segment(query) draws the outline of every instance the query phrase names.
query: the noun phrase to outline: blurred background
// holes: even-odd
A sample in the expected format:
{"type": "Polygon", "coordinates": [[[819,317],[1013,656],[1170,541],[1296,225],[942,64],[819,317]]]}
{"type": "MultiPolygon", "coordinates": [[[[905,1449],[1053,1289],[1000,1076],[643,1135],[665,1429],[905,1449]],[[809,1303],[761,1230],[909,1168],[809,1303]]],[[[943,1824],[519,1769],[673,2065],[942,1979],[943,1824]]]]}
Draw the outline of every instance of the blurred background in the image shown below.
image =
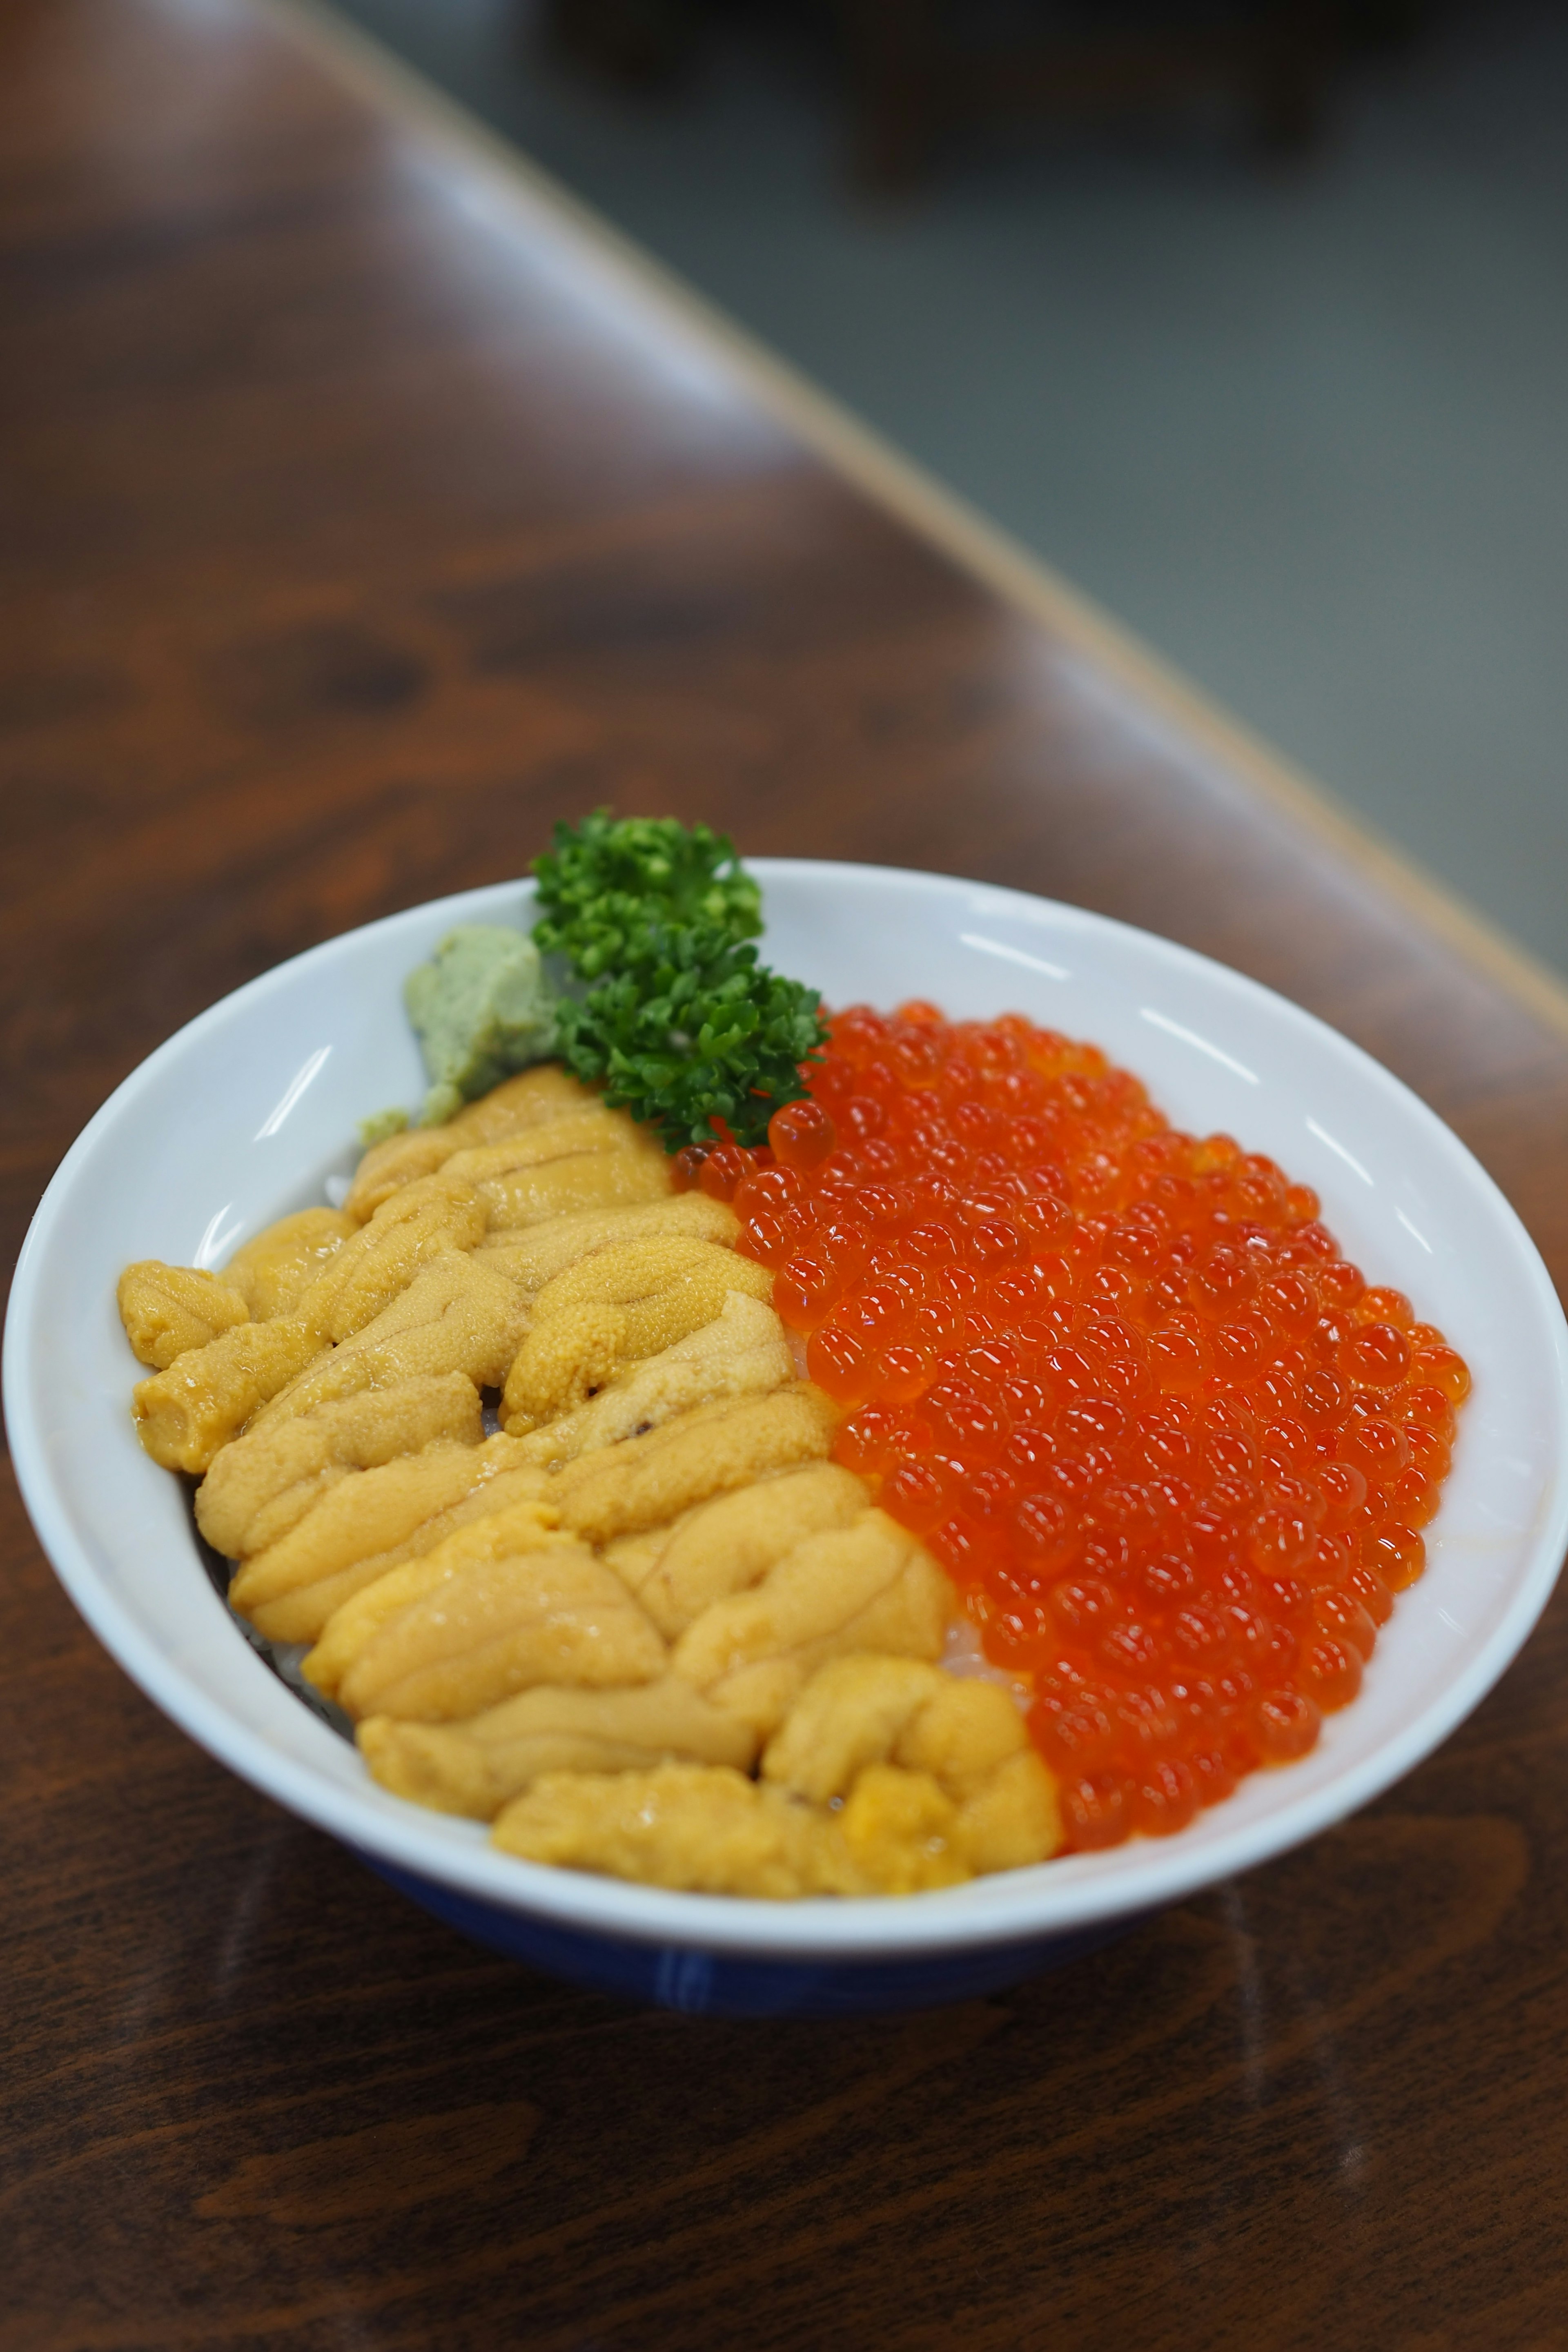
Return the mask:
{"type": "Polygon", "coordinates": [[[1025,0],[336,0],[336,4],[1180,665],[1355,810],[1563,971],[1568,959],[1568,19],[1538,0],[1341,0],[1340,5],[1025,0]]]}

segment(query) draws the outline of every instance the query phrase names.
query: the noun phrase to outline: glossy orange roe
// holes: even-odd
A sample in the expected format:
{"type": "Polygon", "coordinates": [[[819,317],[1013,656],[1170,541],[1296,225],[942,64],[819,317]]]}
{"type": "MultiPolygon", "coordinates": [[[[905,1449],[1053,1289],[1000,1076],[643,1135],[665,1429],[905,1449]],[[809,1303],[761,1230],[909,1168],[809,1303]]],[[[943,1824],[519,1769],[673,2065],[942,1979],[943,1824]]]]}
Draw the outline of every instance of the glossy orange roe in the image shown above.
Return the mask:
{"type": "Polygon", "coordinates": [[[763,1154],[731,1146],[683,1155],[679,1179],[731,1202],[743,1220],[742,1250],[776,1269],[774,1303],[806,1345],[810,1376],[848,1412],[837,1458],[874,1483],[883,1507],[921,1537],[952,1575],[993,1662],[1032,1681],[1031,1732],[1061,1782],[1070,1843],[1082,1850],[1178,1830],[1258,1766],[1294,1760],[1317,1740],[1322,1713],[1351,1702],[1396,1591],[1418,1577],[1469,1374],[1461,1358],[1397,1290],[1369,1286],[1321,1222],[1315,1193],[1223,1134],[1201,1139],[1173,1130],[1139,1082],[1100,1054],[1019,1017],[952,1024],[919,1002],[888,1018],[861,1006],[837,1015],[810,1098],[776,1114],[763,1154]]]}

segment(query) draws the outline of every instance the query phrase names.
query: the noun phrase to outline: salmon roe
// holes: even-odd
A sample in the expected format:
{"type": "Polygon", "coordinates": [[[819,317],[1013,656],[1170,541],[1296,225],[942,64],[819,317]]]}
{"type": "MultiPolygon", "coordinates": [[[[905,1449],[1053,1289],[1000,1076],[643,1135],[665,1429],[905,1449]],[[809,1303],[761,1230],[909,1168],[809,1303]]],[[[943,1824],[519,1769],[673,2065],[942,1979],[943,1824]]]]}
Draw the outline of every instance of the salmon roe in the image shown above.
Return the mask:
{"type": "Polygon", "coordinates": [[[809,1375],[846,1412],[835,1451],[945,1566],[994,1664],[1028,1681],[1032,1737],[1059,1781],[1069,1846],[1084,1850],[1178,1831],[1255,1769],[1300,1759],[1318,1740],[1322,1715],[1352,1701],[1395,1592],[1417,1579],[1469,1377],[1462,1359],[1396,1289],[1369,1286],[1321,1221],[1317,1195],[1225,1134],[1200,1139],[1173,1129],[1137,1080],[1101,1053],[1016,1016],[956,1024],[920,1001],[886,1016],[858,1005],[832,1018],[826,1058],[808,1071],[811,1096],[775,1113],[766,1150],[691,1152],[677,1178],[733,1202],[744,1253],[773,1268],[776,1309],[803,1341],[809,1375]]]}

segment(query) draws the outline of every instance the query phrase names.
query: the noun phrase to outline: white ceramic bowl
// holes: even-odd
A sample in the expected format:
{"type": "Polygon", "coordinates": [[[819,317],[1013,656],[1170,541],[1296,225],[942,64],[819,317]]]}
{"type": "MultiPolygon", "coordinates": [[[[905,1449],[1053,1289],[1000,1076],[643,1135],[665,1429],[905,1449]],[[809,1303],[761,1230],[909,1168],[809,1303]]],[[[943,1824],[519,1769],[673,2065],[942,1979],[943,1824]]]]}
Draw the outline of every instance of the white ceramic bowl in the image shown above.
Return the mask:
{"type": "Polygon", "coordinates": [[[355,1119],[422,1093],[418,1056],[400,1010],[401,982],[457,920],[526,920],[531,885],[507,884],[424,906],[324,944],[237,992],[172,1038],[122,1085],[72,1148],[39,1207],[18,1268],[5,1338],[5,1405],[17,1475],[40,1538],[77,1606],[129,1673],[175,1722],[250,1782],[342,1840],[446,1916],[547,1967],[694,2009],[834,2009],[937,1999],[1010,1979],[1136,1916],[1280,1853],[1369,1801],[1436,1747],[1497,1680],[1530,1632],[1551,1591],[1568,1535],[1563,1475],[1568,1409],[1568,1334],[1550,1278],[1517,1217],[1470,1154],[1417,1098],[1352,1045],[1275,994],[1175,945],[1089,914],[1007,891],[889,869],[762,860],[770,961],[819,984],[831,1003],[929,996],[956,1016],[1014,1009],[1103,1045],[1189,1130],[1226,1129],[1319,1190],[1325,1221],[1371,1277],[1402,1286],[1462,1351],[1476,1376],[1423,1580],[1400,1598],[1352,1707],[1327,1720],[1319,1748],[1293,1768],[1257,1774],[1186,1831],[912,1898],[775,1904],[674,1894],[521,1863],[491,1850],[482,1828],[404,1804],[372,1783],[353,1749],[306,1709],[243,1638],[206,1576],[182,1486],[142,1454],[128,1412],[133,1367],[113,1305],[117,1274],[133,1257],[217,1265],[262,1224],[311,1202],[353,1164],[355,1119]]]}

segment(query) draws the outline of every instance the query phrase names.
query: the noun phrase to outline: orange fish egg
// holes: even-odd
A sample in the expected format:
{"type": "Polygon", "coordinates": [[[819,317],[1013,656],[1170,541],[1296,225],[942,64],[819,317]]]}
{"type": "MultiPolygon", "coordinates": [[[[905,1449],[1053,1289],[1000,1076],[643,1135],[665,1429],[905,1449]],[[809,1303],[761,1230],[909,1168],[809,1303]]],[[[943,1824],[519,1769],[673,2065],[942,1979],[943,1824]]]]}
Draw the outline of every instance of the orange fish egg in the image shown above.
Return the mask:
{"type": "Polygon", "coordinates": [[[1031,1736],[1059,1780],[1069,1845],[1086,1851],[1177,1832],[1254,1769],[1295,1761],[1316,1743],[1324,1714],[1352,1703],[1396,1594],[1420,1576],[1470,1376],[1462,1358],[1400,1291],[1368,1280],[1340,1251],[1314,1192],[1231,1137],[1179,1133],[1102,1052],[1015,1016],[950,1024],[933,1004],[911,1001],[889,1016],[858,1005],[833,1016],[826,1055],[805,1071],[810,1095],[774,1114],[765,1151],[693,1148],[677,1160],[677,1181],[733,1203],[743,1253],[773,1268],[776,1309],[805,1343],[809,1376],[845,1411],[835,1452],[943,1563],[993,1663],[1029,1682],[1031,1736]]]}

